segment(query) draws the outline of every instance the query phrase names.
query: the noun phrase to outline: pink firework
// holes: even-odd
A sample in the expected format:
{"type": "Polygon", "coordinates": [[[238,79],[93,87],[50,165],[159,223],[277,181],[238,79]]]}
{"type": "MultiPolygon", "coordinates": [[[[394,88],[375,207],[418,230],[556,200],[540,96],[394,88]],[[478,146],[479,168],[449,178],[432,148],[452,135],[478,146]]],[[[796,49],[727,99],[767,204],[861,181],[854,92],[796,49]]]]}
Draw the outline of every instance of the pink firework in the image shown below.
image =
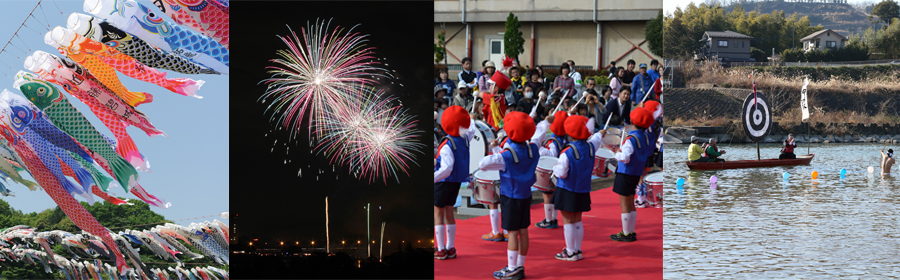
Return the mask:
{"type": "Polygon", "coordinates": [[[316,150],[328,156],[331,162],[350,166],[351,171],[361,174],[361,177],[369,177],[369,183],[375,177],[382,177],[386,184],[387,176],[393,176],[399,182],[397,171],[401,171],[408,176],[409,162],[415,163],[413,152],[419,152],[424,145],[417,141],[419,131],[415,129],[416,119],[401,107],[392,104],[396,99],[392,97],[383,97],[383,90],[376,91],[370,86],[356,84],[353,91],[349,91],[353,97],[346,99],[332,107],[332,114],[328,114],[322,119],[314,123],[316,135],[321,135],[316,150]]]}
{"type": "Polygon", "coordinates": [[[274,109],[272,120],[278,115],[279,121],[284,128],[291,131],[292,137],[300,128],[307,111],[310,110],[309,122],[325,118],[326,111],[351,97],[347,93],[351,89],[351,84],[371,85],[376,83],[375,77],[384,75],[378,73],[387,71],[378,67],[378,62],[374,60],[374,48],[365,46],[367,35],[352,32],[353,28],[344,34],[339,26],[327,34],[330,23],[321,22],[317,20],[313,25],[301,30],[303,41],[291,30],[292,37],[280,37],[287,45],[289,49],[276,51],[281,58],[270,60],[278,65],[267,67],[272,77],[263,81],[267,86],[267,91],[261,98],[264,103],[267,99],[272,101],[267,110],[274,109]]]}

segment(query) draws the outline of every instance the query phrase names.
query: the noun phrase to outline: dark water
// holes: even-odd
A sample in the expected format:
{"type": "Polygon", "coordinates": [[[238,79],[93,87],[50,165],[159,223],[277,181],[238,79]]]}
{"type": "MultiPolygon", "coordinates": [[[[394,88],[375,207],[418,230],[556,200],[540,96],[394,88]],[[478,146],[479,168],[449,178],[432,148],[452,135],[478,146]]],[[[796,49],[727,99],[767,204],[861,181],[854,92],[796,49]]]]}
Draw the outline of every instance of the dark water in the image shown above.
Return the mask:
{"type": "MultiPolygon", "coordinates": [[[[664,238],[664,279],[701,278],[716,279],[729,278],[755,279],[764,278],[865,278],[879,279],[900,277],[900,216],[897,205],[900,200],[900,172],[894,164],[893,175],[882,178],[879,167],[881,144],[819,144],[811,150],[817,155],[810,165],[799,166],[710,171],[690,171],[685,164],[688,145],[666,145],[665,161],[664,238]],[[685,178],[684,191],[676,191],[677,178],[685,178]],[[714,175],[718,177],[716,190],[711,189],[709,178],[714,175]],[[784,172],[790,172],[790,180],[786,182],[781,178],[784,172]],[[841,168],[847,169],[847,178],[840,179],[841,168]],[[875,166],[875,174],[867,173],[868,166],[875,166]],[[810,178],[813,171],[820,173],[817,180],[810,178]]],[[[725,159],[757,159],[757,150],[754,144],[721,145],[727,152],[725,159]]],[[[762,145],[762,158],[777,158],[779,147],[774,145],[762,145]]],[[[806,146],[797,147],[798,154],[806,153],[806,146]]]]}

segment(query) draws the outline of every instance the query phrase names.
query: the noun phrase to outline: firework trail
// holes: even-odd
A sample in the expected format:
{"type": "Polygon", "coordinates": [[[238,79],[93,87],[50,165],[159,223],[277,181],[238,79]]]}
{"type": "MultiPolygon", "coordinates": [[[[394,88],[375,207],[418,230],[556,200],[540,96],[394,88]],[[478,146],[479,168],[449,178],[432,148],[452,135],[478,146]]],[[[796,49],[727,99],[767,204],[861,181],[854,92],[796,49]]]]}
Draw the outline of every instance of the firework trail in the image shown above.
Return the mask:
{"type": "MultiPolygon", "coordinates": [[[[272,122],[278,115],[279,121],[285,129],[291,131],[291,139],[300,128],[308,109],[310,113],[310,122],[324,118],[326,108],[349,98],[347,92],[351,90],[350,85],[356,83],[367,84],[375,84],[375,76],[388,77],[378,73],[387,71],[377,66],[381,63],[374,60],[374,48],[365,46],[367,36],[354,31],[352,27],[346,34],[338,25],[329,35],[330,22],[316,20],[313,25],[307,24],[307,28],[301,28],[302,42],[295,32],[288,27],[292,36],[288,37],[279,36],[289,49],[276,51],[281,58],[270,60],[278,65],[268,67],[271,78],[261,81],[267,84],[267,91],[261,98],[262,102],[271,101],[266,111],[273,109],[272,122]]],[[[309,132],[313,131],[310,124],[309,132]]]]}
{"type": "Polygon", "coordinates": [[[315,134],[321,135],[315,149],[329,157],[331,164],[349,165],[351,170],[369,178],[370,183],[375,177],[382,177],[385,183],[390,174],[397,179],[397,171],[401,171],[408,176],[409,162],[415,162],[413,152],[419,152],[424,145],[417,142],[418,132],[415,128],[416,119],[401,107],[393,105],[396,98],[383,96],[384,90],[376,90],[370,86],[355,84],[349,94],[354,97],[341,100],[329,108],[329,113],[322,119],[314,122],[315,134]]]}

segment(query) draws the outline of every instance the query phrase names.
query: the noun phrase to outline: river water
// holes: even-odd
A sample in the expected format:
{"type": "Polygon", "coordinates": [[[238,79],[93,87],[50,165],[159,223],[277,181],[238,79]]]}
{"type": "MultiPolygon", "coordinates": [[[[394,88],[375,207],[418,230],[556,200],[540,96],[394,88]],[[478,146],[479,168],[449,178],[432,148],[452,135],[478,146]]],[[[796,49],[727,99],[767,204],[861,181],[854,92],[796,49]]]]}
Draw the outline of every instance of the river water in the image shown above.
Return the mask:
{"type": "MultiPolygon", "coordinates": [[[[688,145],[667,144],[664,160],[665,171],[664,200],[664,279],[703,278],[711,279],[734,278],[758,279],[763,278],[868,278],[879,279],[900,277],[900,178],[897,163],[891,172],[896,175],[882,178],[879,167],[881,144],[814,144],[811,152],[817,154],[810,165],[711,171],[690,171],[686,165],[688,145]],[[677,178],[685,178],[684,191],[678,191],[676,185],[677,178]],[[714,175],[718,177],[716,189],[712,190],[709,178],[714,175]],[[840,179],[841,168],[848,170],[846,178],[840,179]],[[790,173],[789,181],[782,180],[783,172],[790,173]],[[810,178],[813,171],[820,173],[817,180],[810,178]],[[869,165],[875,168],[874,175],[867,172],[869,165]]],[[[734,160],[757,159],[757,148],[755,144],[720,145],[728,153],[722,158],[734,160]]],[[[777,158],[780,146],[769,144],[761,147],[761,158],[777,158]]],[[[807,147],[803,144],[795,150],[798,155],[806,153],[807,147]]]]}

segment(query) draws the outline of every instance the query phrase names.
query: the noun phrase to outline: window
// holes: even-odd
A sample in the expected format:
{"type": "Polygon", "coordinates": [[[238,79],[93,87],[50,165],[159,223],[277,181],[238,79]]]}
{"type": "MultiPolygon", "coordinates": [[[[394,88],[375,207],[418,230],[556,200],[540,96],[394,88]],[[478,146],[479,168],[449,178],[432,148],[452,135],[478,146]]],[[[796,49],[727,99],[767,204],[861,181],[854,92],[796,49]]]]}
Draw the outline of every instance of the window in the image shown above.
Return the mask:
{"type": "Polygon", "coordinates": [[[492,41],[491,44],[491,53],[493,54],[497,54],[501,53],[501,42],[499,41],[492,41]]]}
{"type": "Polygon", "coordinates": [[[720,47],[727,48],[728,46],[728,41],[726,40],[719,40],[718,43],[718,47],[720,47]]]}
{"type": "Polygon", "coordinates": [[[744,45],[745,41],[742,41],[741,44],[742,49],[744,46],[745,48],[745,43],[744,45]]]}
{"type": "Polygon", "coordinates": [[[836,41],[826,41],[826,47],[831,48],[836,48],[836,41]]]}

